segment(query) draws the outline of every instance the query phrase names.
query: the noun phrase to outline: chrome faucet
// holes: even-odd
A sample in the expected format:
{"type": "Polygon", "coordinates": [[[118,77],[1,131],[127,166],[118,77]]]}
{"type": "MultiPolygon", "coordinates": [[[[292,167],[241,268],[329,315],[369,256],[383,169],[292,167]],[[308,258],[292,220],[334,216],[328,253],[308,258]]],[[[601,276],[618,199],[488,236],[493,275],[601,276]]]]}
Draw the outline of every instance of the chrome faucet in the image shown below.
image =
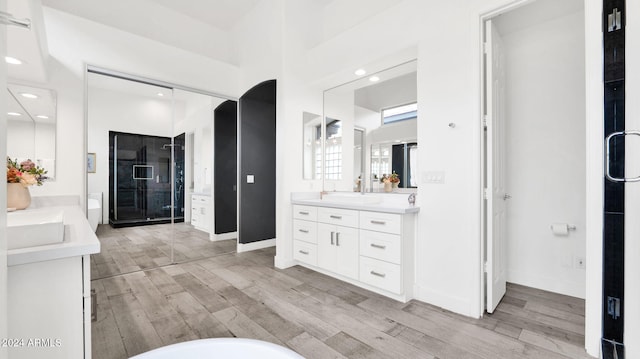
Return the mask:
{"type": "Polygon", "coordinates": [[[415,205],[416,197],[417,194],[415,193],[411,193],[408,198],[408,200],[409,204],[414,205],[415,205]]]}

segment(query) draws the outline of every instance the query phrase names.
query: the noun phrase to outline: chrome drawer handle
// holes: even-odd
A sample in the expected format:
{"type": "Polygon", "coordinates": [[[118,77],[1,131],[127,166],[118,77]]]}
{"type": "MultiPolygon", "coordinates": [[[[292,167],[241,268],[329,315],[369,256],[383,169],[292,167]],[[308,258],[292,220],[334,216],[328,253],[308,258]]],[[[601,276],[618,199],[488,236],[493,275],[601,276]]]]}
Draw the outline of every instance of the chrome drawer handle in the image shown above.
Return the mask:
{"type": "Polygon", "coordinates": [[[309,252],[301,250],[299,250],[299,254],[300,253],[304,255],[308,255],[309,253],[309,252]]]}
{"type": "Polygon", "coordinates": [[[304,215],[309,215],[309,212],[303,211],[299,211],[299,214],[304,215]]]}
{"type": "Polygon", "coordinates": [[[376,271],[372,271],[369,273],[375,276],[382,277],[380,278],[385,278],[386,276],[386,274],[380,273],[374,272],[376,271]]]}
{"type": "Polygon", "coordinates": [[[371,223],[374,224],[385,225],[386,223],[385,221],[371,220],[371,223]]]}
{"type": "Polygon", "coordinates": [[[380,249],[384,249],[387,247],[383,245],[373,244],[374,243],[370,244],[370,246],[376,248],[380,249]]]}
{"type": "Polygon", "coordinates": [[[332,215],[330,215],[330,218],[335,219],[342,219],[342,216],[332,215]]]}
{"type": "Polygon", "coordinates": [[[305,233],[309,233],[309,230],[299,229],[299,232],[305,233]]]}

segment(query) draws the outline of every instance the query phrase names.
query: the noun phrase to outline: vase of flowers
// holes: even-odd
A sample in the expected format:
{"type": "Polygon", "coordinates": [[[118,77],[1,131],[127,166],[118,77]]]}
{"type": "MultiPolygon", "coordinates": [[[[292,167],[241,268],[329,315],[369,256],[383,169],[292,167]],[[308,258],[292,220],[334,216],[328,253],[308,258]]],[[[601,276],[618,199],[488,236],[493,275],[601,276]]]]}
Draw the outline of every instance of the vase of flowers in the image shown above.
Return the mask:
{"type": "Polygon", "coordinates": [[[392,192],[392,183],[389,176],[387,174],[383,174],[382,178],[380,180],[381,184],[382,182],[384,187],[384,192],[392,192]]]}
{"type": "Polygon", "coordinates": [[[389,177],[390,183],[391,181],[392,187],[393,189],[397,189],[399,185],[400,181],[399,176],[394,170],[393,172],[389,177]]]}
{"type": "Polygon", "coordinates": [[[29,159],[18,163],[17,159],[12,161],[10,157],[7,157],[7,208],[24,209],[28,207],[31,202],[31,198],[28,187],[32,185],[36,185],[40,186],[46,178],[47,171],[43,168],[37,166],[29,159]]]}

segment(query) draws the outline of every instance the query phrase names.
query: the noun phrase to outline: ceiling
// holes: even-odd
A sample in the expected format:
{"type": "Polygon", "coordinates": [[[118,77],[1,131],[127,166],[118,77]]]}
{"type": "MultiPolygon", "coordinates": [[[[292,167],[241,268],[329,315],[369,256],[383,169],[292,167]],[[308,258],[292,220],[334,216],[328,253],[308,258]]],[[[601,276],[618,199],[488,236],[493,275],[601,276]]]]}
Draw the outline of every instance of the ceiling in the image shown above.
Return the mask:
{"type": "Polygon", "coordinates": [[[260,0],[183,0],[179,1],[171,0],[138,0],[134,2],[126,0],[114,0],[107,2],[100,0],[42,0],[43,5],[110,26],[124,29],[128,28],[132,19],[138,22],[150,22],[148,14],[160,12],[162,7],[167,11],[182,14],[194,20],[225,31],[231,30],[238,21],[257,4],[260,0]]]}

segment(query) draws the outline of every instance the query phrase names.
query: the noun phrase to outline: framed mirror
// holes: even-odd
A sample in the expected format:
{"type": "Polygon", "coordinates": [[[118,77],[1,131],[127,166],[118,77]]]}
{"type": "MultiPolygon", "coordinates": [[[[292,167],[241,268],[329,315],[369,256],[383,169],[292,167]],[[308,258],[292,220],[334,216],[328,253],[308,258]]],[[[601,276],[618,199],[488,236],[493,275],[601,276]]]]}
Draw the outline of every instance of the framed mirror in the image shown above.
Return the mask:
{"type": "Polygon", "coordinates": [[[413,60],[324,91],[324,140],[323,167],[324,171],[323,182],[323,190],[358,191],[363,189],[367,192],[375,192],[382,191],[381,179],[393,174],[399,178],[396,191],[414,191],[417,186],[417,162],[418,150],[417,133],[418,115],[417,92],[417,61],[413,60]]]}
{"type": "Polygon", "coordinates": [[[8,95],[7,128],[7,155],[13,159],[18,159],[19,162],[30,158],[38,166],[47,170],[46,176],[51,180],[55,180],[56,158],[56,125],[57,119],[56,92],[52,90],[17,84],[7,84],[8,95]]]}

